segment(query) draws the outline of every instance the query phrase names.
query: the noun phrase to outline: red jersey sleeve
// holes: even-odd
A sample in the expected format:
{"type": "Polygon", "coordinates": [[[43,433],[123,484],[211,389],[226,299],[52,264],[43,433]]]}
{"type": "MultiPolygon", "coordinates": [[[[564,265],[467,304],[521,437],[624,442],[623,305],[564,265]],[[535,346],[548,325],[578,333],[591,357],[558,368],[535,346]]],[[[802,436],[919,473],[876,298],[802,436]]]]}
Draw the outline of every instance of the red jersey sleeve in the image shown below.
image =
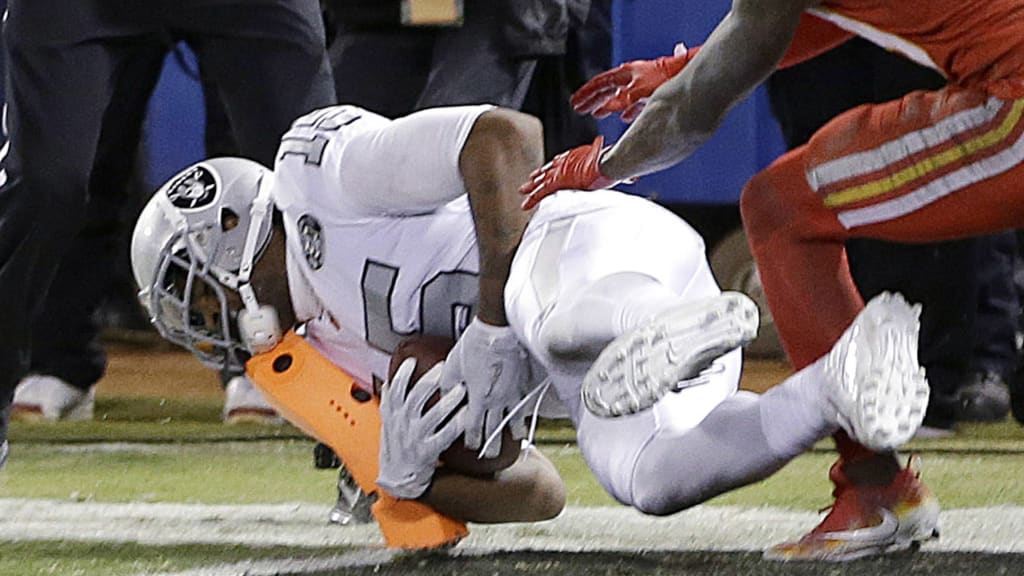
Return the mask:
{"type": "Polygon", "coordinates": [[[793,39],[778,68],[785,68],[810,59],[835,47],[852,38],[854,34],[818,17],[805,13],[802,17],[793,39]]]}

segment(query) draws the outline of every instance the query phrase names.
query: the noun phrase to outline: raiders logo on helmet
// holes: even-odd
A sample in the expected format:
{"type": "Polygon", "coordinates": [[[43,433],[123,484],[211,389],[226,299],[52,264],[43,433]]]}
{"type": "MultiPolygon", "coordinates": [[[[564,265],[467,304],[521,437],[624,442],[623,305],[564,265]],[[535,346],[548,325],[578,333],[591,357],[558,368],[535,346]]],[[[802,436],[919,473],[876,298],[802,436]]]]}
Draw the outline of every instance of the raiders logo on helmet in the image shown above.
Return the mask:
{"type": "Polygon", "coordinates": [[[308,264],[312,270],[319,270],[323,265],[323,247],[322,228],[320,223],[313,217],[307,214],[300,217],[297,223],[304,254],[308,264]]]}
{"type": "Polygon", "coordinates": [[[213,202],[217,193],[217,182],[215,176],[200,164],[185,173],[168,187],[167,195],[173,205],[181,209],[194,209],[206,206],[213,202]]]}

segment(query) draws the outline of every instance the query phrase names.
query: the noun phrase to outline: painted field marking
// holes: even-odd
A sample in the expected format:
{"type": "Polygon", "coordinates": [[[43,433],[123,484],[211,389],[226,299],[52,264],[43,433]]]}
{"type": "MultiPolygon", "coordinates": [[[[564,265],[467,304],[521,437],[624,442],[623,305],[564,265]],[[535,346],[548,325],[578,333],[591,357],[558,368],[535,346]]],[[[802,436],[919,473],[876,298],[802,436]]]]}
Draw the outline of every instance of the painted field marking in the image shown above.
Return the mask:
{"type": "MultiPolygon", "coordinates": [[[[328,506],[305,503],[268,505],[215,505],[168,503],[105,503],[34,499],[0,499],[0,540],[17,541],[48,540],[127,542],[155,545],[199,543],[260,546],[347,547],[383,550],[381,537],[375,525],[341,527],[326,524],[328,506]]],[[[820,516],[814,512],[779,509],[704,505],[667,517],[648,517],[626,507],[570,507],[556,519],[539,523],[486,526],[472,524],[470,536],[455,549],[456,553],[485,553],[499,550],[522,549],[576,552],[603,550],[677,550],[758,551],[774,543],[796,537],[815,524],[820,516]]],[[[1024,552],[1024,506],[944,510],[941,519],[942,538],[925,546],[925,550],[947,551],[1024,552]]]]}

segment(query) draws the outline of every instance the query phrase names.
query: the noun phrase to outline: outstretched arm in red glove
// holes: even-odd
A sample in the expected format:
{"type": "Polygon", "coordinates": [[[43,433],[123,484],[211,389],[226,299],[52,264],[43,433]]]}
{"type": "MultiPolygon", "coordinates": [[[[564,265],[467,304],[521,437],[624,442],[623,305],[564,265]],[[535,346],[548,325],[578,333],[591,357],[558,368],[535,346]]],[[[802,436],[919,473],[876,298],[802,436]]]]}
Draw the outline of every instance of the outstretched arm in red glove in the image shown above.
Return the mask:
{"type": "Polygon", "coordinates": [[[767,3],[756,0],[736,1],[733,11],[700,49],[703,61],[691,65],[699,49],[678,49],[675,56],[648,61],[629,62],[594,77],[574,94],[572,103],[576,111],[602,117],[619,111],[626,122],[636,120],[614,146],[605,148],[601,139],[559,155],[553,161],[530,175],[530,180],[518,189],[525,197],[523,208],[531,208],[546,196],[560,189],[597,189],[663,169],[682,161],[712,135],[730,108],[753,90],[775,67],[791,65],[831,48],[851,37],[850,33],[804,11],[818,0],[774,0],[767,3]],[[660,103],[641,115],[647,97],[660,103]],[[759,45],[763,50],[750,51],[748,45],[759,45]]]}
{"type": "Polygon", "coordinates": [[[522,204],[524,210],[530,209],[546,196],[563,189],[590,190],[610,187],[618,182],[600,173],[599,164],[603,150],[603,136],[597,136],[591,144],[571,149],[556,156],[549,162],[531,173],[528,181],[519,188],[519,193],[526,196],[522,204]]]}
{"type": "Polygon", "coordinates": [[[678,44],[673,56],[660,57],[653,60],[640,60],[627,62],[597,75],[588,81],[571,96],[571,104],[576,112],[582,114],[591,114],[599,119],[614,113],[621,113],[621,119],[629,123],[641,112],[646,101],[656,88],[682,70],[698,52],[699,47],[688,49],[682,44],[678,44]]]}
{"type": "MultiPolygon", "coordinates": [[[[621,120],[631,123],[641,112],[648,99],[659,86],[680,72],[696,55],[701,47],[687,48],[681,43],[676,46],[673,56],[660,57],[653,60],[639,60],[627,62],[595,76],[578,89],[571,97],[571,104],[576,112],[602,118],[615,113],[621,113],[621,120]]],[[[785,68],[809,59],[851,39],[853,34],[839,28],[832,23],[810,14],[804,13],[792,42],[778,67],[785,68]]]]}

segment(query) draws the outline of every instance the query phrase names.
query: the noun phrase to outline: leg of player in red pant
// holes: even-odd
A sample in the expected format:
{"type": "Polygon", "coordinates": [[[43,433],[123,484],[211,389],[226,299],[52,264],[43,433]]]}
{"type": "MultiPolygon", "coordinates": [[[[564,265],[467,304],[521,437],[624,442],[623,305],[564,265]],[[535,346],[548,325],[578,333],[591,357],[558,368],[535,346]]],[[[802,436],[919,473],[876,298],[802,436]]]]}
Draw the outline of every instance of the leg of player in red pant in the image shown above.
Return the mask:
{"type": "MultiPolygon", "coordinates": [[[[779,332],[794,367],[798,369],[825,353],[864,305],[849,274],[843,242],[849,237],[863,237],[902,241],[940,240],[1016,227],[1024,221],[1024,119],[1024,100],[998,99],[976,90],[943,90],[913,93],[897,101],[854,109],[836,118],[815,135],[807,145],[784,156],[749,182],[741,204],[747,233],[779,332]]],[[[836,438],[841,458],[831,475],[836,484],[836,505],[822,524],[799,542],[772,549],[771,556],[782,558],[831,558],[870,554],[898,546],[904,548],[931,534],[938,506],[910,469],[901,471],[894,455],[875,455],[844,437],[836,438]],[[847,530],[884,524],[894,516],[905,536],[901,542],[888,542],[882,536],[866,550],[863,541],[843,537],[847,530]]]]}
{"type": "Polygon", "coordinates": [[[977,91],[944,91],[915,92],[898,101],[856,108],[836,118],[820,130],[805,147],[793,150],[750,181],[741,201],[745,226],[783,340],[794,367],[800,369],[826,352],[863,305],[846,267],[843,243],[849,237],[876,238],[898,241],[941,240],[1019,227],[1024,221],[1024,141],[1023,100],[1001,100],[977,91]]]}

